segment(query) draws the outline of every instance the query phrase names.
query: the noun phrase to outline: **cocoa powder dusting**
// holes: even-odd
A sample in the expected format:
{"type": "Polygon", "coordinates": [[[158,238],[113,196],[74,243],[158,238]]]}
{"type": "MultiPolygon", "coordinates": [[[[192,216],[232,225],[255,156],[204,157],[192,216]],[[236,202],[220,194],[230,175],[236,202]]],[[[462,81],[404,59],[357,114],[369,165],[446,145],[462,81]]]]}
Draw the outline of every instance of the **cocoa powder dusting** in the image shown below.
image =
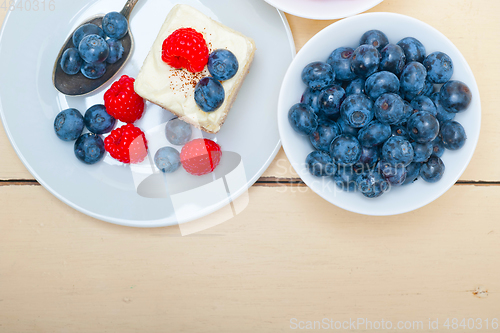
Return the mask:
{"type": "Polygon", "coordinates": [[[170,89],[175,92],[179,92],[183,94],[186,99],[189,94],[189,92],[193,91],[197,84],[203,77],[208,76],[205,70],[201,72],[195,73],[190,72],[185,69],[173,69],[169,74],[169,79],[170,77],[169,83],[170,89]]]}

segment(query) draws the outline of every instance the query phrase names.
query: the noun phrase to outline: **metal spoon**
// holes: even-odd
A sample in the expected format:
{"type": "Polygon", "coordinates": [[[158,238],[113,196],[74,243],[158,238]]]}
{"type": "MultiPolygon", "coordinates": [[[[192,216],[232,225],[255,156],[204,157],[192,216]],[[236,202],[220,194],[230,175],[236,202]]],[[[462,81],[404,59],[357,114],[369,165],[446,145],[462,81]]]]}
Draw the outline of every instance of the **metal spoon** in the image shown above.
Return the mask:
{"type": "MultiPolygon", "coordinates": [[[[71,33],[61,49],[55,61],[53,72],[53,83],[56,89],[65,95],[74,96],[79,96],[87,94],[94,91],[105,84],[122,68],[129,58],[134,47],[134,43],[129,24],[128,33],[120,40],[124,48],[123,56],[120,60],[113,64],[107,64],[106,73],[101,77],[97,79],[88,79],[80,72],[74,75],[69,75],[63,72],[60,65],[61,56],[67,48],[75,47],[72,40],[73,33],[71,33]]],[[[132,11],[138,0],[128,0],[120,13],[128,20],[132,11]]],[[[92,23],[102,28],[102,21],[105,16],[101,14],[90,18],[80,24],[80,26],[87,23],[92,23]]]]}

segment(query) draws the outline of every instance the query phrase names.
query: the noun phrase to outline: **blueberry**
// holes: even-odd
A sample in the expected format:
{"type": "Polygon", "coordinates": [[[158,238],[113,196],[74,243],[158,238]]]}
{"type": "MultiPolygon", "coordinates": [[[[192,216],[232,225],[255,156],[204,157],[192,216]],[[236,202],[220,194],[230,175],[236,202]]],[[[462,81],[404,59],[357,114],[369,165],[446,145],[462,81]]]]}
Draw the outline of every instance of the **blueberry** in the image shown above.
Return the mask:
{"type": "Polygon", "coordinates": [[[102,26],[105,33],[108,37],[112,38],[121,39],[127,34],[128,30],[128,22],[126,18],[120,13],[116,12],[111,12],[106,14],[102,22],[102,26]]]}
{"type": "Polygon", "coordinates": [[[318,97],[318,103],[320,114],[327,117],[331,119],[337,119],[340,114],[340,107],[345,99],[345,92],[343,88],[337,85],[333,85],[330,87],[328,87],[322,90],[318,97]]]}
{"type": "Polygon", "coordinates": [[[183,145],[190,141],[192,134],[192,130],[191,126],[187,123],[178,118],[173,118],[167,122],[165,130],[167,140],[171,143],[175,145],[183,145]]]}
{"type": "Polygon", "coordinates": [[[400,136],[408,140],[409,138],[408,132],[406,128],[406,126],[400,125],[396,125],[391,128],[392,130],[392,136],[400,136]]]}
{"type": "Polygon", "coordinates": [[[422,111],[413,114],[408,121],[407,128],[410,138],[414,140],[419,143],[424,143],[433,141],[437,136],[439,132],[439,124],[437,120],[433,115],[428,112],[422,111]]]}
{"type": "Polygon", "coordinates": [[[341,47],[334,50],[331,54],[327,60],[327,63],[331,65],[335,73],[336,79],[342,81],[349,81],[354,80],[356,76],[351,68],[351,59],[354,52],[354,49],[347,47],[341,47]]]}
{"type": "Polygon", "coordinates": [[[424,87],[420,93],[416,95],[414,94],[406,93],[402,93],[401,92],[399,93],[403,95],[401,97],[406,99],[411,102],[415,97],[422,96],[430,97],[433,92],[434,94],[434,84],[428,81],[427,77],[424,84],[424,87]]]}
{"type": "Polygon", "coordinates": [[[340,117],[337,121],[337,123],[341,132],[341,134],[349,134],[354,136],[357,137],[359,129],[351,126],[347,123],[341,118],[340,117]]]}
{"type": "Polygon", "coordinates": [[[420,175],[424,181],[432,183],[439,181],[443,175],[445,170],[445,166],[443,162],[439,157],[435,156],[431,156],[427,162],[422,164],[420,171],[420,175]]]}
{"type": "Polygon", "coordinates": [[[426,55],[426,51],[424,45],[420,41],[415,38],[411,37],[406,37],[398,42],[397,45],[401,47],[405,54],[407,63],[414,62],[414,61],[422,63],[424,60],[426,55]]]}
{"type": "Polygon", "coordinates": [[[440,130],[440,134],[444,147],[447,149],[453,150],[457,150],[463,147],[467,138],[465,131],[462,125],[455,121],[451,121],[443,123],[440,130]]]}
{"type": "Polygon", "coordinates": [[[345,89],[347,97],[348,95],[357,94],[364,94],[365,92],[365,80],[361,78],[357,78],[357,79],[352,80],[345,89]]]}
{"type": "Polygon", "coordinates": [[[405,117],[404,103],[402,99],[397,94],[391,93],[386,93],[377,98],[374,104],[374,108],[375,116],[379,121],[386,124],[393,125],[401,123],[405,117]]]}
{"type": "Polygon", "coordinates": [[[380,152],[378,147],[365,147],[363,146],[361,150],[361,154],[359,159],[356,165],[355,165],[359,170],[359,168],[363,168],[363,171],[367,171],[365,169],[372,168],[378,161],[380,157],[380,152]]]}
{"type": "Polygon", "coordinates": [[[69,75],[74,75],[78,73],[83,63],[83,60],[80,55],[77,49],[73,48],[67,48],[61,56],[60,65],[63,72],[69,75]]]}
{"type": "Polygon", "coordinates": [[[411,102],[411,100],[421,94],[417,94],[407,93],[402,91],[401,84],[400,85],[400,89],[399,93],[400,97],[406,101],[411,102]]]}
{"type": "Polygon", "coordinates": [[[82,115],[78,110],[73,108],[69,108],[62,111],[56,116],[54,123],[54,129],[57,136],[62,140],[67,141],[71,141],[75,140],[79,137],[83,130],[84,126],[84,120],[82,115]]]}
{"type": "Polygon", "coordinates": [[[344,191],[352,192],[356,190],[357,185],[356,183],[356,179],[358,175],[351,166],[342,165],[338,165],[337,172],[333,178],[336,186],[344,191]]]}
{"type": "Polygon", "coordinates": [[[351,68],[354,73],[361,78],[365,78],[376,72],[378,68],[380,60],[380,55],[377,49],[374,46],[365,44],[358,47],[354,52],[351,62],[351,68]]]}
{"type": "Polygon", "coordinates": [[[358,140],[354,136],[347,134],[341,134],[334,139],[331,145],[330,150],[330,154],[336,163],[340,164],[351,165],[356,163],[359,159],[361,155],[361,146],[358,140]]]}
{"type": "Polygon", "coordinates": [[[429,97],[434,93],[434,84],[432,83],[426,78],[426,79],[425,83],[424,88],[420,94],[419,95],[419,96],[422,95],[429,97]]]}
{"type": "Polygon", "coordinates": [[[449,121],[454,119],[456,114],[451,112],[449,112],[442,107],[440,100],[440,93],[438,92],[434,92],[430,97],[436,107],[437,113],[436,117],[441,125],[443,122],[449,121]]]}
{"type": "Polygon", "coordinates": [[[84,63],[81,69],[82,74],[86,77],[90,79],[97,79],[101,77],[105,74],[106,70],[106,63],[84,63]]]}
{"type": "Polygon", "coordinates": [[[313,62],[304,67],[301,76],[303,82],[310,88],[314,90],[320,90],[329,86],[333,84],[335,80],[335,73],[330,65],[324,62],[313,62]]]}
{"type": "Polygon", "coordinates": [[[293,129],[298,132],[304,135],[310,135],[314,131],[315,131],[318,125],[318,119],[312,108],[306,104],[301,103],[297,103],[290,108],[288,115],[288,119],[293,129]]]}
{"type": "Polygon", "coordinates": [[[366,95],[368,95],[372,100],[376,100],[379,96],[385,93],[398,93],[399,91],[400,85],[398,77],[394,74],[390,72],[386,71],[382,71],[373,74],[366,79],[365,86],[366,95]]]}
{"type": "Polygon", "coordinates": [[[214,111],[220,107],[223,103],[225,98],[225,92],[223,87],[221,83],[217,80],[211,77],[206,77],[201,79],[198,83],[195,88],[194,97],[196,103],[200,109],[206,112],[210,112],[214,111]]]}
{"type": "Polygon", "coordinates": [[[406,63],[406,58],[405,54],[403,50],[400,46],[393,44],[387,44],[380,52],[381,58],[379,67],[381,71],[388,71],[398,75],[401,73],[406,63]]]}
{"type": "Polygon", "coordinates": [[[72,38],[73,43],[74,47],[78,49],[79,46],[81,41],[85,36],[95,34],[95,35],[99,35],[100,37],[105,38],[106,36],[104,32],[101,28],[96,25],[91,23],[88,23],[81,26],[77,29],[75,31],[72,38]]]}
{"type": "Polygon", "coordinates": [[[319,111],[318,97],[321,92],[321,90],[314,90],[308,87],[307,87],[304,92],[301,98],[300,102],[308,105],[312,107],[315,112],[316,113],[320,112],[319,111]]]}
{"type": "Polygon", "coordinates": [[[403,184],[404,185],[410,184],[414,182],[418,177],[420,173],[421,165],[423,164],[419,163],[412,162],[407,166],[406,167],[407,174],[406,179],[403,184]]]}
{"type": "Polygon", "coordinates": [[[370,30],[366,32],[365,32],[360,39],[359,45],[368,44],[374,46],[380,52],[385,46],[389,44],[388,38],[387,37],[382,31],[378,30],[370,30]]]}
{"type": "Polygon", "coordinates": [[[306,163],[311,174],[317,177],[331,176],[335,175],[337,169],[336,165],[328,153],[320,151],[312,151],[306,158],[306,163]]]}
{"type": "Polygon", "coordinates": [[[432,155],[439,157],[442,157],[443,153],[444,155],[445,148],[442,140],[440,136],[439,135],[436,139],[432,141],[432,155]]]}
{"type": "Polygon", "coordinates": [[[390,186],[386,180],[377,172],[369,172],[358,175],[356,179],[357,187],[361,193],[365,196],[369,198],[375,198],[381,196],[385,192],[389,190],[390,186]]]}
{"type": "Polygon", "coordinates": [[[425,82],[427,73],[425,67],[421,63],[415,62],[411,62],[406,65],[403,70],[401,74],[400,81],[400,89],[402,94],[404,94],[405,99],[411,100],[415,97],[422,92],[425,87],[425,82]]]}
{"type": "Polygon", "coordinates": [[[83,60],[88,63],[100,63],[104,62],[107,58],[109,54],[109,47],[105,39],[99,36],[94,34],[85,36],[80,43],[78,50],[83,60]]]}
{"type": "Polygon", "coordinates": [[[427,161],[432,154],[433,144],[432,142],[421,143],[413,142],[412,141],[412,145],[414,150],[414,157],[413,162],[423,162],[427,161]]]}
{"type": "Polygon", "coordinates": [[[317,128],[309,136],[311,143],[315,149],[322,151],[329,152],[330,147],[331,143],[335,137],[341,134],[340,128],[338,126],[335,122],[325,119],[320,119],[317,128]]]}
{"type": "Polygon", "coordinates": [[[451,58],[446,54],[442,52],[435,52],[428,55],[423,62],[423,64],[427,70],[428,78],[429,82],[439,84],[445,83],[450,80],[453,74],[453,63],[451,58]]]}
{"type": "Polygon", "coordinates": [[[165,173],[171,173],[177,170],[181,165],[180,156],[179,152],[175,149],[171,147],[163,147],[156,152],[154,156],[154,163],[158,169],[165,173]]]}
{"type": "Polygon", "coordinates": [[[471,102],[472,96],[471,92],[468,86],[464,83],[460,81],[449,81],[441,87],[439,95],[441,104],[448,112],[457,113],[466,110],[469,106],[471,102]]]}
{"type": "Polygon", "coordinates": [[[95,134],[91,133],[87,133],[80,136],[76,141],[74,147],[74,152],[76,157],[81,161],[86,164],[95,164],[103,158],[105,151],[104,143],[101,137],[95,134]]]}
{"type": "Polygon", "coordinates": [[[404,138],[399,136],[392,136],[386,141],[382,147],[381,156],[382,159],[394,165],[402,164],[402,165],[406,166],[412,162],[414,157],[414,153],[413,148],[410,142],[404,138]]]}
{"type": "Polygon", "coordinates": [[[208,60],[207,67],[211,75],[216,79],[220,81],[223,81],[231,79],[237,73],[239,66],[238,60],[232,52],[228,50],[224,49],[217,49],[210,54],[208,60]]]}
{"type": "Polygon", "coordinates": [[[121,41],[118,40],[113,38],[111,38],[106,41],[109,47],[109,54],[106,60],[106,62],[112,64],[112,63],[116,63],[118,61],[123,57],[124,49],[123,45],[122,45],[121,41]]]}
{"type": "Polygon", "coordinates": [[[413,108],[413,113],[415,113],[419,111],[425,111],[430,113],[434,116],[438,115],[437,114],[437,110],[436,107],[434,103],[429,97],[422,95],[415,97],[410,103],[413,108]]]}
{"type": "Polygon", "coordinates": [[[358,139],[361,145],[365,147],[373,147],[381,144],[385,142],[391,135],[391,128],[388,124],[384,124],[377,121],[373,121],[361,129],[358,134],[358,139]]]}
{"type": "Polygon", "coordinates": [[[405,100],[403,100],[404,106],[404,110],[403,108],[404,114],[404,116],[401,122],[402,123],[397,125],[400,125],[406,123],[410,117],[414,112],[413,108],[409,102],[405,100]]]}
{"type": "Polygon", "coordinates": [[[348,125],[356,128],[360,128],[364,126],[370,122],[374,118],[373,107],[373,102],[366,96],[362,94],[355,94],[347,96],[341,106],[340,113],[342,118],[348,125]]]}
{"type": "Polygon", "coordinates": [[[391,163],[381,160],[378,164],[376,169],[379,170],[380,174],[384,177],[391,186],[402,186],[405,181],[407,177],[407,171],[405,166],[401,164],[396,165],[392,165],[391,163]]]}
{"type": "Polygon", "coordinates": [[[96,134],[104,134],[110,132],[114,127],[116,123],[116,119],[107,113],[105,106],[101,104],[97,104],[89,108],[86,112],[84,118],[85,125],[88,130],[96,134]]]}

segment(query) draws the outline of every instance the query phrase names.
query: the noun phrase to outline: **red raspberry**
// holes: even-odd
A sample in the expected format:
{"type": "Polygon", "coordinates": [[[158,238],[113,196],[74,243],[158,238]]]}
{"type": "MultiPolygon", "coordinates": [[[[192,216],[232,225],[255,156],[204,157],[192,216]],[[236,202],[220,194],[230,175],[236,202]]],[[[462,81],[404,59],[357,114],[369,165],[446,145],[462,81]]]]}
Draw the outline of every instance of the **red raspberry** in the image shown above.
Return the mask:
{"type": "Polygon", "coordinates": [[[206,42],[202,34],[191,28],[181,28],[176,30],[164,40],[162,48],[162,60],[174,68],[185,68],[191,72],[201,72],[204,68],[208,61],[209,53],[206,42]]]}
{"type": "Polygon", "coordinates": [[[117,160],[124,163],[139,163],[143,161],[147,155],[148,148],[147,145],[147,141],[144,134],[141,129],[131,124],[126,124],[112,131],[104,140],[105,146],[105,150],[110,153],[111,156],[117,160]]]}
{"type": "Polygon", "coordinates": [[[113,117],[123,122],[132,123],[141,118],[144,111],[144,99],[137,94],[134,90],[134,78],[131,78],[124,74],[118,81],[114,82],[110,88],[106,92],[104,96],[104,102],[106,110],[113,117]]]}
{"type": "Polygon", "coordinates": [[[212,140],[206,139],[194,139],[183,146],[180,156],[181,162],[186,171],[191,174],[200,176],[211,172],[219,165],[222,154],[220,146],[212,140]]]}

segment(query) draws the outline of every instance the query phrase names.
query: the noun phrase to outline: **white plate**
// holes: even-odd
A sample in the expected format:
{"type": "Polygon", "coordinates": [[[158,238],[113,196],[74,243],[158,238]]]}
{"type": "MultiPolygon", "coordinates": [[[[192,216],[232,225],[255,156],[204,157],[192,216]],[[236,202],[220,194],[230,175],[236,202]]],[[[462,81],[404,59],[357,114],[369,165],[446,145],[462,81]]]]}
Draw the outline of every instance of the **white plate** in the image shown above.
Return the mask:
{"type": "Polygon", "coordinates": [[[441,32],[418,20],[404,15],[389,13],[368,13],[341,20],[327,27],[314,36],[298,53],[287,71],[281,88],[278,109],[278,124],[284,150],[293,167],[306,184],[314,191],[328,201],[340,207],[353,212],[369,215],[390,215],[408,212],[424,206],[444,194],[459,178],[465,170],[474,152],[479,137],[481,118],[481,106],[478,88],[471,69],[458,49],[441,32]],[[342,46],[357,47],[362,33],[372,29],[378,29],[386,33],[391,43],[396,43],[404,37],[412,36],[420,40],[426,48],[427,54],[437,51],[445,52],[452,58],[454,65],[453,79],[465,82],[471,90],[473,98],[471,104],[467,110],[456,115],[455,119],[464,126],[468,139],[462,149],[455,151],[446,150],[442,158],[446,167],[443,178],[437,183],[431,184],[419,179],[413,184],[391,189],[379,198],[369,199],[358,193],[350,193],[339,190],[330,178],[318,178],[311,175],[305,166],[305,158],[314,149],[306,136],[301,136],[292,129],[288,120],[288,112],[291,106],[298,103],[306,85],[301,81],[301,70],[312,61],[325,61],[333,50],[342,46]]]}
{"type": "Polygon", "coordinates": [[[264,0],[273,6],[293,15],[311,19],[323,20],[338,19],[358,14],[370,9],[382,2],[384,0],[264,0]]]}
{"type": "MultiPolygon", "coordinates": [[[[6,17],[0,37],[0,60],[2,76],[0,83],[0,112],[6,132],[19,157],[35,178],[47,189],[64,202],[87,215],[109,222],[136,227],[152,227],[172,225],[200,218],[225,206],[247,190],[267,168],[280,148],[276,112],[279,88],[284,74],[295,53],[293,38],[283,14],[259,0],[193,0],[179,1],[157,0],[140,0],[131,16],[131,28],[135,42],[134,53],[124,69],[115,75],[115,80],[125,73],[135,78],[170,9],[177,3],[186,3],[255,40],[257,48],[254,62],[222,129],[217,135],[204,135],[217,141],[223,149],[223,159],[217,173],[201,177],[191,176],[181,169],[166,178],[166,189],[161,175],[155,174],[150,162],[157,148],[169,144],[163,133],[164,124],[173,115],[148,102],[145,116],[136,124],[145,131],[150,145],[150,159],[138,166],[125,166],[107,156],[102,162],[92,166],[85,165],[77,160],[73,152],[73,142],[63,142],[56,137],[53,128],[54,117],[63,109],[73,106],[84,113],[89,106],[103,103],[103,94],[109,85],[86,97],[67,97],[55,91],[51,79],[53,63],[65,39],[85,18],[101,13],[120,10],[126,1],[106,0],[97,1],[77,0],[57,1],[51,8],[27,11],[14,10],[6,17]]],[[[234,214],[242,210],[245,205],[233,210],[234,214]]]]}

